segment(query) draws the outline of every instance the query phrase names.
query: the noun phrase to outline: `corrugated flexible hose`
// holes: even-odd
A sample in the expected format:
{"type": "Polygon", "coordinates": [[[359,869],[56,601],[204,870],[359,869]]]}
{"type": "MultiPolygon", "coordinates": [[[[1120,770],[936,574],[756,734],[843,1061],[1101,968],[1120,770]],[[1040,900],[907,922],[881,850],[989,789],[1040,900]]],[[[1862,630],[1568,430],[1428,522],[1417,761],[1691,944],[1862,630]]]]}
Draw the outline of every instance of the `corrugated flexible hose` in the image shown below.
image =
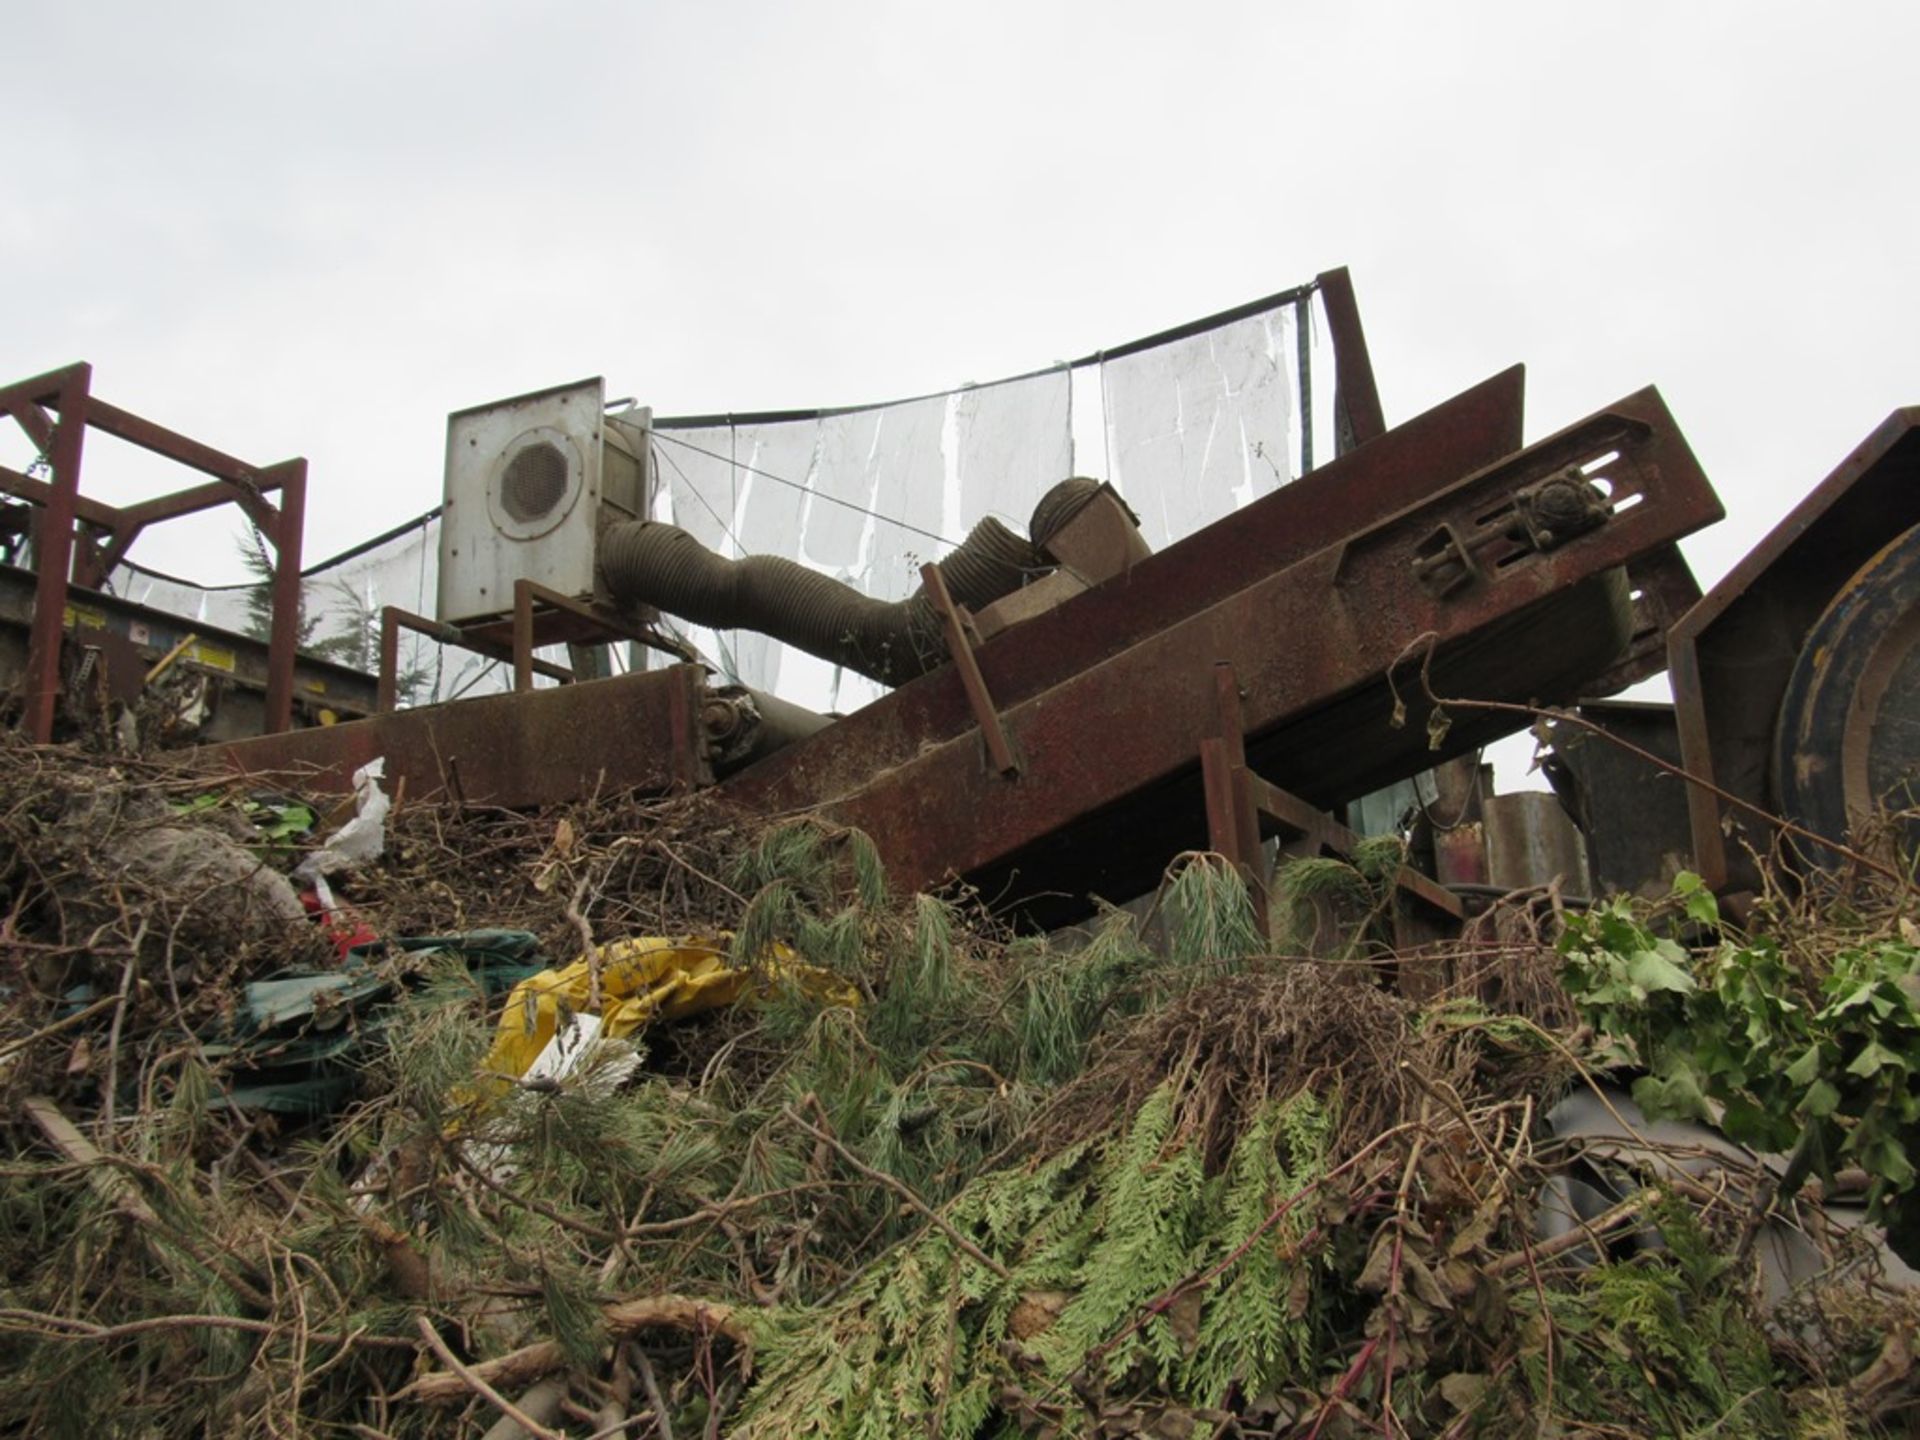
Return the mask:
{"type": "MultiPolygon", "coordinates": [[[[886,684],[902,684],[944,664],[947,657],[938,613],[924,591],[898,602],[879,601],[782,556],[752,556],[733,561],[717,555],[680,528],[660,522],[630,521],[611,526],[600,537],[599,562],[608,593],[619,603],[642,604],[712,629],[744,628],[758,631],[886,684]]],[[[975,610],[1018,588],[1041,563],[1030,543],[993,518],[981,521],[939,568],[954,600],[975,610]]]]}

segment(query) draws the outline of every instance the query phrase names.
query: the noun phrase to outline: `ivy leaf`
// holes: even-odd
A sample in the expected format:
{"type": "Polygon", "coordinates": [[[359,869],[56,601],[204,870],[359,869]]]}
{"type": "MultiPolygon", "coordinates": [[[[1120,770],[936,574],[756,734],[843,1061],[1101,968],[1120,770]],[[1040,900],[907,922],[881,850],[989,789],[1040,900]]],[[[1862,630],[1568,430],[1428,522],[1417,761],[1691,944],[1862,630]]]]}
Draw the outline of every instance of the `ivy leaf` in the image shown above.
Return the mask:
{"type": "Polygon", "coordinates": [[[1680,1118],[1711,1120],[1709,1108],[1696,1078],[1690,1070],[1681,1070],[1669,1075],[1644,1077],[1636,1081],[1631,1088],[1632,1098],[1651,1119],[1680,1118]]]}
{"type": "Polygon", "coordinates": [[[1864,1078],[1872,1076],[1882,1069],[1892,1065],[1904,1070],[1910,1067],[1904,1058],[1876,1041],[1871,1041],[1847,1068],[1848,1073],[1864,1078]]]}
{"type": "Polygon", "coordinates": [[[1869,981],[1858,986],[1844,998],[1828,1006],[1822,1013],[1822,1019],[1841,1016],[1847,1011],[1868,1005],[1873,999],[1878,987],[1875,982],[1869,981]]]}
{"type": "Polygon", "coordinates": [[[1839,1106],[1841,1098],[1840,1091],[1826,1079],[1818,1079],[1807,1089],[1799,1107],[1800,1112],[1812,1118],[1824,1118],[1833,1114],[1839,1106]]]}
{"type": "Polygon", "coordinates": [[[1642,949],[1632,953],[1628,963],[1628,979],[1646,993],[1667,992],[1682,994],[1692,993],[1697,987],[1690,973],[1681,965],[1654,949],[1642,949]]]}
{"type": "Polygon", "coordinates": [[[1691,920],[1703,925],[1718,926],[1719,914],[1716,899],[1698,874],[1682,871],[1674,877],[1672,894],[1682,901],[1684,911],[1691,920]]]}
{"type": "Polygon", "coordinates": [[[1821,1067],[1821,1047],[1816,1044],[1807,1048],[1784,1072],[1784,1078],[1792,1084],[1803,1087],[1811,1084],[1819,1074],[1821,1067]]]}
{"type": "Polygon", "coordinates": [[[1779,1150],[1788,1148],[1799,1133],[1800,1126],[1787,1116],[1757,1103],[1746,1095],[1734,1095],[1726,1100],[1719,1123],[1720,1127],[1731,1140],[1765,1150],[1779,1150]]]}
{"type": "Polygon", "coordinates": [[[1861,1150],[1861,1160],[1868,1173],[1883,1177],[1890,1187],[1901,1190],[1915,1179],[1915,1171],[1901,1142],[1889,1136],[1882,1136],[1861,1150]]]}

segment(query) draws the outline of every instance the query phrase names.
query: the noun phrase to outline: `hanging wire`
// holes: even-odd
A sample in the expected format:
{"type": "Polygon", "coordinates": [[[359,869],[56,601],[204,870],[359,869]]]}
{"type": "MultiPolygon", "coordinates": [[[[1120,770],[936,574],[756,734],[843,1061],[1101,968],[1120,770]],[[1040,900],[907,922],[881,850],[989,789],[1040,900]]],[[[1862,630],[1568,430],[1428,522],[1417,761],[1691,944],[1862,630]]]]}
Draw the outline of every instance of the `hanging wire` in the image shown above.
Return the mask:
{"type": "Polygon", "coordinates": [[[696,445],[655,429],[650,433],[654,439],[682,447],[750,474],[761,477],[846,509],[868,516],[951,547],[957,547],[959,542],[906,521],[834,496],[712,450],[696,445]]]}
{"type": "MultiPolygon", "coordinates": [[[[655,454],[668,465],[682,481],[692,495],[714,520],[739,553],[744,554],[744,548],[727,523],[707,500],[683,469],[670,455],[660,451],[656,448],[655,454]]],[[[664,438],[654,435],[655,439],[664,438]]]]}

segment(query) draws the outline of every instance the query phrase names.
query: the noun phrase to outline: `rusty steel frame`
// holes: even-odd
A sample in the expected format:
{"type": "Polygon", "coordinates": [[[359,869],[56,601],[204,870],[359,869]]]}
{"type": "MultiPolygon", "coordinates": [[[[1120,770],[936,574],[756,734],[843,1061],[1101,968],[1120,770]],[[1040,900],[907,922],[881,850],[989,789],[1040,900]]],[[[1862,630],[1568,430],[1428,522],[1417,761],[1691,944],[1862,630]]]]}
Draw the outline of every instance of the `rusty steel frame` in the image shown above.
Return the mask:
{"type": "MultiPolygon", "coordinates": [[[[1255,774],[1247,765],[1240,688],[1232,665],[1222,661],[1214,666],[1215,696],[1219,734],[1201,740],[1200,755],[1209,834],[1208,847],[1232,864],[1247,883],[1259,933],[1270,934],[1271,879],[1263,857],[1263,821],[1271,821],[1285,841],[1301,841],[1309,854],[1351,857],[1361,838],[1329,814],[1255,774]]],[[[1465,905],[1441,884],[1403,864],[1393,875],[1396,888],[1457,924],[1465,919],[1465,905]]]]}
{"type": "Polygon", "coordinates": [[[304,457],[256,467],[93,396],[91,366],[82,362],[0,388],[0,410],[12,416],[48,460],[53,478],[47,483],[0,466],[0,490],[40,505],[35,538],[36,595],[21,726],[36,743],[51,740],[60,687],[59,663],[69,585],[97,589],[147,526],[233,502],[248,515],[275,552],[265,711],[268,732],[284,731],[291,725],[307,471],[304,457]],[[84,434],[91,427],[212,477],[214,481],[123,507],[110,506],[79,494],[84,434]],[[274,490],[281,494],[278,507],[265,498],[274,490]],[[82,526],[94,533],[83,539],[75,531],[82,526]]]}
{"type": "Polygon", "coordinates": [[[644,626],[631,624],[601,607],[569,596],[524,577],[515,581],[513,610],[506,620],[461,626],[425,617],[396,606],[382,611],[378,708],[382,714],[394,710],[398,701],[399,634],[405,629],[441,643],[459,646],[513,667],[515,693],[532,692],[535,674],[566,684],[582,679],[573,669],[542,659],[535,652],[538,646],[564,641],[627,639],[664,651],[683,663],[695,659],[689,648],[644,626]]]}
{"type": "MultiPolygon", "coordinates": [[[[1607,630],[1606,575],[1721,517],[1721,508],[1656,391],[1646,390],[1474,475],[1436,466],[1434,450],[1413,437],[1447,432],[1431,415],[1345,456],[1291,486],[1137,566],[1124,581],[1096,588],[982,646],[977,655],[1023,769],[1016,782],[988,775],[968,732],[966,702],[957,676],[932,674],[722,784],[721,793],[754,809],[811,809],[868,831],[899,882],[911,889],[971,877],[993,898],[1055,884],[1071,893],[1094,864],[1126,869],[1118,853],[1135,838],[1159,844],[1157,864],[1194,838],[1171,824],[1155,837],[1117,807],[1197,768],[1200,739],[1215,730],[1209,667],[1227,660],[1242,680],[1252,765],[1321,805],[1433,763],[1421,742],[1421,715],[1404,731],[1390,730],[1382,681],[1423,633],[1436,637],[1435,682],[1483,699],[1567,695],[1611,661],[1622,636],[1607,630]],[[1542,553],[1514,536],[1516,494],[1604,455],[1616,511],[1603,524],[1542,553]],[[1436,545],[1459,543],[1473,573],[1443,589],[1422,576],[1436,545]],[[1536,664],[1515,668],[1508,648],[1532,629],[1545,638],[1536,664]],[[1495,646],[1491,657],[1458,644],[1478,634],[1495,646]]],[[[1457,715],[1447,746],[1455,753],[1502,729],[1457,715]]],[[[1417,695],[1416,665],[1402,677],[1417,695]]]]}
{"type": "MultiPolygon", "coordinates": [[[[514,602],[510,622],[511,650],[515,691],[532,691],[535,672],[552,675],[558,670],[534,656],[539,644],[626,639],[663,651],[686,663],[698,658],[689,648],[642,625],[634,624],[601,605],[571,597],[531,579],[519,578],[514,581],[514,602]],[[536,604],[548,607],[544,612],[536,609],[536,604]]],[[[486,628],[469,626],[469,633],[487,634],[486,628]]],[[[565,671],[564,679],[574,679],[572,671],[565,671]]]]}
{"type": "Polygon", "coordinates": [[[1775,842],[1774,830],[1759,817],[1776,808],[1769,771],[1776,717],[1807,634],[1857,570],[1892,539],[1920,521],[1920,407],[1905,407],[1892,413],[1675,625],[1669,638],[1669,659],[1683,765],[1693,778],[1726,791],[1743,805],[1728,804],[1699,783],[1687,785],[1694,867],[1713,890],[1754,890],[1761,882],[1749,850],[1765,855],[1775,842]]]}
{"type": "Polygon", "coordinates": [[[538,659],[533,652],[540,646],[561,643],[596,643],[622,638],[659,651],[687,664],[698,658],[691,648],[595,601],[570,596],[528,578],[515,579],[512,608],[501,618],[471,621],[458,628],[459,644],[512,664],[516,692],[531,692],[535,673],[568,682],[577,678],[573,671],[538,659]]]}
{"type": "MultiPolygon", "coordinates": [[[[387,606],[382,609],[376,711],[383,714],[394,711],[398,704],[399,639],[402,630],[420,634],[439,643],[458,646],[499,662],[514,666],[518,676],[518,658],[513,647],[446,622],[435,620],[395,606],[387,606]]],[[[576,678],[572,670],[529,655],[530,670],[566,684],[576,678]]]]}
{"type": "Polygon", "coordinates": [[[346,723],[242,740],[189,752],[188,763],[219,772],[281,777],[308,790],[350,795],[353,770],[373,759],[385,756],[388,791],[419,800],[441,795],[453,803],[518,808],[570,802],[595,792],[671,793],[709,785],[714,779],[701,735],[705,673],[696,665],[675,666],[524,694],[491,695],[392,712],[346,723]]]}

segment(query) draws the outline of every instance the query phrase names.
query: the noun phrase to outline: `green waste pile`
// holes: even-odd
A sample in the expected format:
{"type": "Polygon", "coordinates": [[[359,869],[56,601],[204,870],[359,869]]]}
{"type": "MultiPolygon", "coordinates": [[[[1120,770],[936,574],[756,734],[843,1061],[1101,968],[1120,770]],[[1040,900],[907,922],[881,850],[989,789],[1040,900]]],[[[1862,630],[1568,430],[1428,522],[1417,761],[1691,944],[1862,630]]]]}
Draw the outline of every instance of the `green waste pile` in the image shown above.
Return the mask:
{"type": "MultiPolygon", "coordinates": [[[[388,819],[385,854],[333,884],[374,936],[350,948],[220,874],[126,861],[154,831],[241,849],[276,878],[316,843],[258,797],[207,797],[174,774],[12,745],[0,783],[0,896],[12,955],[1,1022],[0,1430],[39,1436],[1242,1436],[1827,1436],[1910,1433],[1920,1394],[1911,1348],[1920,1302],[1889,1278],[1874,1227],[1827,1224],[1824,1205],[1862,1171],[1875,1217],[1899,1228],[1913,1106],[1915,951],[1901,902],[1861,895],[1819,917],[1762,906],[1776,939],[1716,940],[1697,894],[1653,916],[1610,906],[1569,926],[1549,895],[1497,907],[1458,942],[1398,956],[1366,938],[1307,958],[1257,937],[1240,883],[1207,856],[1182,857],[1146,921],[1115,911],[1076,936],[1009,935],[966,897],[895,896],[864,837],[805,823],[763,828],[700,805],[601,798],[566,812],[512,816],[401,803],[388,819]],[[640,936],[691,937],[753,978],[699,1013],[674,1009],[615,1039],[595,1033],[605,950],[640,936]],[[1732,1139],[1793,1151],[1789,1170],[1622,1144],[1588,1147],[1551,1118],[1564,1101],[1600,1097],[1627,1127],[1685,1113],[1725,1121],[1732,1139]],[[531,1066],[499,1070],[500,1038],[533,1012],[516,983],[586,958],[590,983],[540,1012],[554,1039],[531,1066]],[[1784,1224],[1818,1263],[1783,1291],[1768,1280],[1767,1235],[1784,1224]],[[1600,1201],[1555,1224],[1572,1186],[1600,1201]]],[[[1302,894],[1342,887],[1363,913],[1389,855],[1353,870],[1304,872],[1302,894]]]]}

